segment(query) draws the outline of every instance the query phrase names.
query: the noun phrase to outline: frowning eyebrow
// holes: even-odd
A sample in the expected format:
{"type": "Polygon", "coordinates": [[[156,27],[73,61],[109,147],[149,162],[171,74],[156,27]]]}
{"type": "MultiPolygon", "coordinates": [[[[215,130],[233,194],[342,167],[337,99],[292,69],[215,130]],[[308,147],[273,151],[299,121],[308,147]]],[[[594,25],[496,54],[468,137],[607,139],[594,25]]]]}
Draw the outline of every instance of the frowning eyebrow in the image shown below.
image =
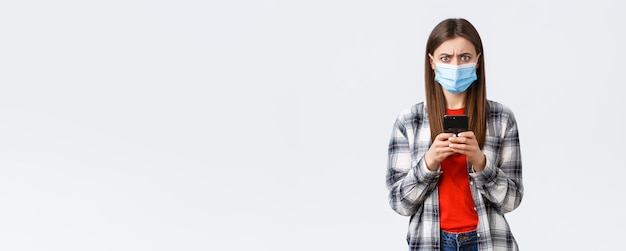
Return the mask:
{"type": "MultiPolygon", "coordinates": [[[[452,56],[455,54],[453,53],[451,54],[444,52],[440,53],[439,52],[438,56],[452,56]]],[[[464,52],[457,55],[463,56],[466,55],[472,56],[475,55],[470,52],[464,52]]]]}

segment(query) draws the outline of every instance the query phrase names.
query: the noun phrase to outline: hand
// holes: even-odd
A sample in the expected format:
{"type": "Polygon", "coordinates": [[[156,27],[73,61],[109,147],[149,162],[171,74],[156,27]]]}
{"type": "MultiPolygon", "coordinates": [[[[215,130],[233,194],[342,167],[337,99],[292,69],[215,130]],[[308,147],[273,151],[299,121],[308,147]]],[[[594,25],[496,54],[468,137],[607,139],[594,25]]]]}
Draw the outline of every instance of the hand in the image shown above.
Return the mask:
{"type": "Polygon", "coordinates": [[[471,163],[475,171],[482,171],[486,165],[486,161],[485,156],[480,148],[477,140],[474,133],[471,131],[459,132],[457,136],[453,136],[448,139],[449,147],[453,152],[466,155],[467,160],[471,163]]]}
{"type": "Polygon", "coordinates": [[[442,161],[449,156],[455,153],[451,147],[450,149],[450,142],[447,140],[455,135],[452,133],[442,133],[437,135],[434,140],[429,149],[426,153],[424,157],[426,162],[427,168],[432,171],[436,171],[441,161],[442,161]]]}

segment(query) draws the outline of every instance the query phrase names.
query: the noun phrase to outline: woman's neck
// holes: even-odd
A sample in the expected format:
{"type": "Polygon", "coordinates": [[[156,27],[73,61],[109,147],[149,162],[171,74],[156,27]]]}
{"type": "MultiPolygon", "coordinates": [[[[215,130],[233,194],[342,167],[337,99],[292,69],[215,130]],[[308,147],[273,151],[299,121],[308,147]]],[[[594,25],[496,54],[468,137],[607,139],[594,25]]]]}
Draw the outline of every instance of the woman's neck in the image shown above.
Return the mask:
{"type": "Polygon", "coordinates": [[[445,90],[444,89],[444,94],[446,101],[446,105],[448,109],[457,109],[464,108],[465,104],[466,92],[456,93],[452,93],[445,90]]]}

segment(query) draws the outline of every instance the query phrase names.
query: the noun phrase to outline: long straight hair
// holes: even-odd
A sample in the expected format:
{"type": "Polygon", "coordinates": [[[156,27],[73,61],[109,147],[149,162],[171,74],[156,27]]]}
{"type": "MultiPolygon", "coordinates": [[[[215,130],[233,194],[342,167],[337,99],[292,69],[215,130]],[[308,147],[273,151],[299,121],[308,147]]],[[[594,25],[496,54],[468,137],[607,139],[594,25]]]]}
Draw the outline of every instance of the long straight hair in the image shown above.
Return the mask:
{"type": "Polygon", "coordinates": [[[433,142],[437,135],[443,132],[443,116],[446,111],[446,101],[441,85],[435,82],[435,74],[431,67],[429,54],[433,55],[436,48],[440,46],[443,42],[456,37],[462,37],[468,40],[474,45],[477,55],[480,55],[477,65],[477,79],[466,91],[465,108],[465,112],[469,117],[469,130],[473,131],[475,134],[481,149],[483,148],[485,141],[488,106],[486,95],[485,74],[485,55],[481,39],[477,31],[473,25],[465,19],[459,18],[451,18],[444,20],[434,27],[427,41],[425,57],[425,82],[426,106],[430,123],[431,139],[433,142]]]}

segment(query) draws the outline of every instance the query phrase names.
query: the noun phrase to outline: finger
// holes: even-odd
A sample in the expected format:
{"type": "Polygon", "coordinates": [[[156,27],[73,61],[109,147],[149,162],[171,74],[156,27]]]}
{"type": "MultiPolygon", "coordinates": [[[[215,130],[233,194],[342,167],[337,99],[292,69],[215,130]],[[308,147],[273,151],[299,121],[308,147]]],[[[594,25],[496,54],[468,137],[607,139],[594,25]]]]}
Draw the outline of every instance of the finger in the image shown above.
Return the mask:
{"type": "Polygon", "coordinates": [[[452,143],[448,146],[452,151],[457,152],[461,152],[466,151],[466,146],[468,145],[462,144],[456,144],[452,143]]]}
{"type": "Polygon", "coordinates": [[[456,153],[453,149],[448,148],[444,149],[442,148],[441,150],[437,152],[437,154],[441,161],[448,157],[456,153]]]}
{"type": "Polygon", "coordinates": [[[452,151],[456,153],[463,154],[469,157],[470,156],[478,154],[482,154],[482,151],[476,146],[464,144],[451,144],[451,146],[449,147],[452,151]]]}
{"type": "Polygon", "coordinates": [[[473,138],[475,138],[475,135],[473,131],[466,131],[458,133],[458,137],[473,138]]]}
{"type": "Polygon", "coordinates": [[[481,157],[485,155],[480,151],[477,151],[473,149],[453,149],[454,152],[458,154],[462,154],[466,156],[471,163],[473,163],[479,158],[483,158],[481,157]]]}
{"type": "Polygon", "coordinates": [[[445,152],[443,151],[449,150],[449,142],[445,141],[436,141],[436,142],[432,144],[430,148],[434,150],[435,150],[436,153],[445,152]]]}
{"type": "Polygon", "coordinates": [[[476,140],[472,138],[462,137],[452,137],[447,140],[451,143],[456,144],[472,144],[472,142],[476,141],[476,140]]]}
{"type": "Polygon", "coordinates": [[[466,152],[470,152],[477,148],[475,146],[471,144],[459,143],[451,143],[447,146],[451,149],[456,152],[460,152],[461,151],[466,152]]]}
{"type": "Polygon", "coordinates": [[[443,141],[447,141],[449,138],[454,136],[454,134],[452,133],[441,133],[436,136],[435,140],[443,141]]]}
{"type": "Polygon", "coordinates": [[[441,143],[434,147],[434,150],[437,155],[441,155],[444,154],[449,155],[447,154],[452,154],[455,152],[449,147],[449,143],[445,142],[441,142],[441,143]]]}
{"type": "Polygon", "coordinates": [[[449,147],[452,142],[445,140],[447,141],[437,141],[434,143],[430,146],[436,149],[442,149],[449,150],[449,147]]]}
{"type": "Polygon", "coordinates": [[[448,142],[451,143],[461,143],[461,140],[465,139],[464,138],[456,136],[451,136],[453,137],[448,138],[448,142]]]}

